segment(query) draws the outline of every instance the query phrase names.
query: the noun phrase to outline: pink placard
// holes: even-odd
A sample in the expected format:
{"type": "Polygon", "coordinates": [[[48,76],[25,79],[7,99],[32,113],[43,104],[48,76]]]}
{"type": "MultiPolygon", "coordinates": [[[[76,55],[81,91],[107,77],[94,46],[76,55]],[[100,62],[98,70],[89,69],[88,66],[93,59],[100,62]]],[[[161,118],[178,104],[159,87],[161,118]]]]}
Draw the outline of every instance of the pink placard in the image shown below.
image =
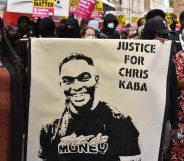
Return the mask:
{"type": "Polygon", "coordinates": [[[90,19],[92,19],[103,18],[104,17],[104,13],[102,12],[92,12],[92,15],[91,13],[90,19]]]}
{"type": "Polygon", "coordinates": [[[54,15],[54,8],[44,8],[34,7],[33,10],[33,15],[31,16],[35,17],[39,17],[42,18],[52,16],[54,15]]]}
{"type": "Polygon", "coordinates": [[[77,7],[75,11],[76,16],[83,17],[81,18],[89,19],[92,13],[93,9],[94,8],[97,1],[98,0],[80,0],[77,7]]]}

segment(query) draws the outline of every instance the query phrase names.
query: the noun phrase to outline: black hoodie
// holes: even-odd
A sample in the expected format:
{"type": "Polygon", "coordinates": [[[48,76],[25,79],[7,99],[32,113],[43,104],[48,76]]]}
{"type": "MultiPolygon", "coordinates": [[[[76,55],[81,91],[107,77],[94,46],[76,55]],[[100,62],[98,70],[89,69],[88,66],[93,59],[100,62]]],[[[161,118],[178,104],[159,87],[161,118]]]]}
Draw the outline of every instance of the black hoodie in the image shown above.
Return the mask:
{"type": "Polygon", "coordinates": [[[78,22],[77,19],[76,19],[72,17],[68,19],[67,18],[66,25],[66,37],[69,38],[79,38],[80,36],[80,27],[78,22]],[[71,26],[70,31],[68,28],[69,24],[71,26]]]}
{"type": "Polygon", "coordinates": [[[109,39],[120,39],[120,35],[119,32],[115,31],[116,28],[118,24],[118,22],[116,18],[113,14],[109,13],[111,14],[107,14],[104,18],[103,29],[102,27],[101,33],[102,33],[108,36],[109,39]],[[115,26],[113,29],[108,28],[107,24],[111,22],[114,22],[115,26]]]}

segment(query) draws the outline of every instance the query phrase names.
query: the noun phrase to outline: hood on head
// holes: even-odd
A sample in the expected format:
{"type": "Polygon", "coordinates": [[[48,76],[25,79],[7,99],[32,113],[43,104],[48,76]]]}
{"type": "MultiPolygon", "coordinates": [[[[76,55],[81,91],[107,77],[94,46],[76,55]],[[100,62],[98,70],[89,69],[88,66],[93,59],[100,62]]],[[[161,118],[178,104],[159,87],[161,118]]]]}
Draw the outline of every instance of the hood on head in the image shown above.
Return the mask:
{"type": "Polygon", "coordinates": [[[110,22],[114,22],[115,26],[115,29],[117,27],[118,23],[117,19],[113,14],[109,13],[110,14],[107,14],[104,18],[103,28],[107,28],[107,24],[110,22]]]}
{"type": "Polygon", "coordinates": [[[72,17],[70,18],[66,21],[66,29],[68,25],[72,26],[72,27],[74,31],[75,35],[72,36],[77,37],[81,36],[80,35],[80,27],[78,22],[77,19],[76,19],[72,17]]]}

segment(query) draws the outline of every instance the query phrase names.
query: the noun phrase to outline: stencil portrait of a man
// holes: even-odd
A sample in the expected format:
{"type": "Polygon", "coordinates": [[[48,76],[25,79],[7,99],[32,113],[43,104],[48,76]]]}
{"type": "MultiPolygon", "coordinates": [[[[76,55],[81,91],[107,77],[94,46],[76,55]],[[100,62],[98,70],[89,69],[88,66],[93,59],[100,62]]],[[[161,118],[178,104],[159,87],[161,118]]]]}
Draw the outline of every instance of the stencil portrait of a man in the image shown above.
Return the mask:
{"type": "Polygon", "coordinates": [[[64,92],[65,97],[64,112],[62,113],[60,118],[57,118],[51,122],[43,125],[40,131],[40,150],[37,156],[45,161],[120,161],[122,156],[129,156],[133,157],[134,161],[140,161],[140,150],[138,142],[139,133],[134,125],[130,116],[126,116],[114,107],[96,97],[95,93],[100,83],[100,76],[95,69],[95,65],[92,59],[89,57],[79,53],[73,53],[75,54],[70,54],[61,61],[59,65],[59,71],[60,83],[58,88],[61,88],[61,92],[64,92]]]}

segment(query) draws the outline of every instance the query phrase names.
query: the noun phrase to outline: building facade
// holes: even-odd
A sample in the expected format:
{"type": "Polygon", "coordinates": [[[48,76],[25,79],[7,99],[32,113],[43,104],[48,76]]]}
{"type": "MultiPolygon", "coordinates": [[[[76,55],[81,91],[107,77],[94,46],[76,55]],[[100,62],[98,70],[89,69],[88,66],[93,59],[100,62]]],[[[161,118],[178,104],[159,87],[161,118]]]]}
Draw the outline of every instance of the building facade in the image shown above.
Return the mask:
{"type": "Polygon", "coordinates": [[[115,5],[116,6],[116,10],[119,10],[123,12],[127,17],[127,21],[131,22],[130,21],[131,17],[135,16],[140,17],[144,16],[148,11],[155,8],[159,9],[163,9],[164,3],[164,1],[162,0],[111,0],[115,5]]]}
{"type": "Polygon", "coordinates": [[[174,0],[174,12],[178,17],[183,10],[184,12],[184,0],[174,0]]]}

